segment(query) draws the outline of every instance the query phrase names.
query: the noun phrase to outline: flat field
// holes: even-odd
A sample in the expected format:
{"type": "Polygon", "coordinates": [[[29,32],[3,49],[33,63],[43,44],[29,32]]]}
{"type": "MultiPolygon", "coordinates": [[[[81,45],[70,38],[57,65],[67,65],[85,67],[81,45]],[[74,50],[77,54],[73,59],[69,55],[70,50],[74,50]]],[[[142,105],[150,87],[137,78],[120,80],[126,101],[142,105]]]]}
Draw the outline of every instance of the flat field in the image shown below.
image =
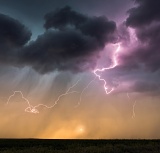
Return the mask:
{"type": "Polygon", "coordinates": [[[47,139],[0,139],[0,153],[160,153],[160,140],[78,140],[72,139],[74,140],[47,139]]]}

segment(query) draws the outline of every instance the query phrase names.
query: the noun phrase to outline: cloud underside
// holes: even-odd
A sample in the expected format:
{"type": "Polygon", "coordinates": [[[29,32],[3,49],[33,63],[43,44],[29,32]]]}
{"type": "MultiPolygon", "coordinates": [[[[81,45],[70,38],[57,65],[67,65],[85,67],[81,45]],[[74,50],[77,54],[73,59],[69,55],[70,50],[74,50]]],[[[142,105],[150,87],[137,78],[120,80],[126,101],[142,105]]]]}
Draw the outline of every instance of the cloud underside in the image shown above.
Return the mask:
{"type": "MultiPolygon", "coordinates": [[[[160,61],[160,27],[160,11],[159,7],[160,5],[160,1],[158,0],[150,1],[152,0],[134,0],[136,4],[136,6],[128,11],[129,16],[126,20],[125,24],[127,31],[129,27],[130,28],[134,29],[136,38],[136,41],[132,44],[128,42],[126,41],[125,36],[122,41],[127,44],[128,43],[128,47],[124,48],[128,51],[127,52],[119,56],[119,60],[121,69],[126,70],[128,70],[128,73],[133,74],[132,82],[134,80],[135,82],[133,86],[133,90],[137,92],[151,92],[155,93],[155,92],[159,93],[159,90],[160,92],[158,77],[159,79],[160,61]],[[139,73],[138,78],[132,73],[139,73]]],[[[130,33],[130,37],[133,37],[133,34],[130,33]]]]}
{"type": "Polygon", "coordinates": [[[28,42],[31,36],[31,32],[21,23],[17,20],[11,18],[7,16],[1,14],[0,19],[0,48],[1,46],[0,54],[3,64],[8,64],[20,66],[30,66],[38,72],[43,73],[51,72],[55,70],[68,70],[74,72],[81,72],[94,69],[100,51],[104,48],[107,43],[113,43],[115,39],[114,37],[114,33],[116,29],[116,25],[114,21],[109,21],[106,17],[102,16],[98,17],[91,17],[78,13],[67,6],[56,10],[45,15],[45,26],[46,30],[44,34],[38,36],[38,38],[34,41],[28,42]]]}
{"type": "MultiPolygon", "coordinates": [[[[0,14],[0,63],[4,65],[9,65],[21,67],[26,66],[32,67],[36,71],[41,74],[52,72],[55,70],[62,71],[70,71],[75,73],[93,70],[96,66],[101,52],[107,44],[118,42],[122,45],[122,50],[117,57],[119,65],[113,69],[106,72],[106,80],[109,80],[109,85],[114,86],[115,79],[123,83],[128,82],[132,82],[131,91],[146,92],[154,92],[158,93],[160,91],[158,82],[160,65],[160,42],[160,1],[158,0],[150,1],[152,0],[135,0],[136,6],[128,10],[128,17],[122,26],[121,24],[117,29],[115,21],[110,21],[104,16],[95,17],[95,16],[90,17],[74,10],[67,6],[48,13],[44,16],[45,21],[44,26],[46,31],[41,35],[39,35],[35,41],[30,41],[31,33],[21,22],[3,14],[0,14]],[[130,28],[134,30],[134,35],[130,32],[130,28]],[[136,38],[135,42],[130,42],[135,36],[136,38]]],[[[119,86],[116,83],[115,87],[119,86]]]]}

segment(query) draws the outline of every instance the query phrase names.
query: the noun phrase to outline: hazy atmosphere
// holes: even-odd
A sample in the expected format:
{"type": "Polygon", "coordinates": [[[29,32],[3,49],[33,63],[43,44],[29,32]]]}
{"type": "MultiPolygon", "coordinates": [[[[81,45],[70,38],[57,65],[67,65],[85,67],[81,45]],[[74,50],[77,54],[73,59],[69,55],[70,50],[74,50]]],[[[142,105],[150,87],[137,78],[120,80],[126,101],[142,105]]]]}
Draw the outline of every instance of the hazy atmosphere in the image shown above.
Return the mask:
{"type": "Polygon", "coordinates": [[[0,138],[61,138],[110,139],[160,139],[160,104],[159,100],[160,88],[160,6],[160,0],[13,0],[0,0],[0,121],[0,138]]]}

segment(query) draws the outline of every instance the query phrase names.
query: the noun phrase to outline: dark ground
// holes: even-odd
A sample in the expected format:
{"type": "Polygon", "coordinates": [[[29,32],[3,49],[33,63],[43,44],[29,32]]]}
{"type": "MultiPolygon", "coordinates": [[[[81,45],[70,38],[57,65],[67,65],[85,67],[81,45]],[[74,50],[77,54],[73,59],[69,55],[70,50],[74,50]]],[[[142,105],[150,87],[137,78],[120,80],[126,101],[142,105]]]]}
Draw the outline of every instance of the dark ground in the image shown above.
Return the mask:
{"type": "Polygon", "coordinates": [[[42,153],[160,153],[160,140],[58,140],[52,139],[54,140],[44,139],[0,139],[0,153],[37,153],[35,152],[42,153]]]}

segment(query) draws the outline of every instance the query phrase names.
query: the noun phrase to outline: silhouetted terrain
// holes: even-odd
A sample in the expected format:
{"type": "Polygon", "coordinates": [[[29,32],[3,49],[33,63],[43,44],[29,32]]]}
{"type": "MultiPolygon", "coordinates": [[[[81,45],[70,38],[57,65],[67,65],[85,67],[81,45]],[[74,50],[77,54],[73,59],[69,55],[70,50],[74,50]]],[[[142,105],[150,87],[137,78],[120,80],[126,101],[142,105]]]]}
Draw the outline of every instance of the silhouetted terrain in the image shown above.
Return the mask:
{"type": "Polygon", "coordinates": [[[54,140],[48,139],[0,139],[0,153],[36,153],[34,152],[43,153],[160,153],[160,140],[58,140],[52,139],[54,140]]]}

